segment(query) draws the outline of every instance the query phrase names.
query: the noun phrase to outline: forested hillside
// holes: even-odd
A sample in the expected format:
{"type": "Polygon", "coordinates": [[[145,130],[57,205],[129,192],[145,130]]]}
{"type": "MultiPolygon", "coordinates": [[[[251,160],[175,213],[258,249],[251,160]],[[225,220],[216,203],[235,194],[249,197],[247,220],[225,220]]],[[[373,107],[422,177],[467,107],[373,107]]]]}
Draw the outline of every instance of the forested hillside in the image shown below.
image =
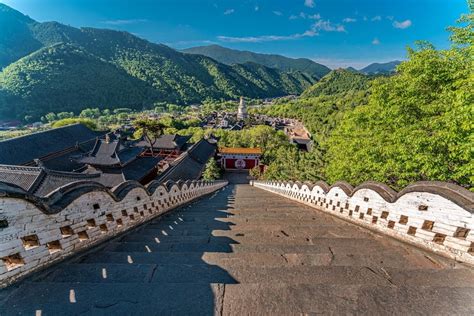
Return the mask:
{"type": "Polygon", "coordinates": [[[278,69],[287,72],[295,72],[293,71],[303,72],[316,77],[321,78],[331,71],[329,68],[323,65],[317,63],[309,59],[303,58],[296,59],[274,54],[263,54],[226,48],[218,45],[211,45],[205,46],[194,47],[183,50],[183,52],[208,56],[222,63],[230,65],[250,62],[259,64],[278,69]]]}
{"type": "Polygon", "coordinates": [[[439,51],[429,43],[419,42],[412,48],[408,49],[408,60],[400,64],[395,75],[388,77],[378,77],[370,81],[347,71],[332,72],[303,94],[304,98],[289,103],[273,106],[263,111],[271,115],[294,117],[302,120],[311,131],[315,139],[316,147],[312,153],[304,154],[285,150],[278,154],[270,165],[265,176],[270,179],[314,180],[321,178],[333,183],[342,179],[356,185],[368,180],[382,181],[398,189],[416,181],[427,180],[450,181],[471,189],[474,187],[474,85],[474,46],[473,14],[462,18],[465,27],[452,28],[452,48],[439,51]],[[311,173],[305,171],[316,167],[319,172],[311,173]]]}
{"type": "Polygon", "coordinates": [[[206,99],[234,99],[242,95],[252,98],[274,97],[291,94],[298,94],[315,82],[318,77],[296,72],[286,73],[257,64],[233,65],[225,65],[205,56],[180,53],[166,46],[148,42],[126,32],[88,28],[78,29],[55,22],[39,23],[0,3],[0,36],[0,67],[5,67],[0,75],[0,116],[22,118],[27,115],[38,118],[48,112],[72,111],[77,113],[85,107],[113,108],[126,106],[131,108],[152,107],[154,102],[165,101],[180,104],[196,103],[206,99]],[[10,102],[1,102],[7,98],[10,102]]]}
{"type": "Polygon", "coordinates": [[[1,108],[0,116],[12,115],[16,117],[23,117],[27,115],[37,115],[39,110],[46,112],[72,112],[84,107],[92,107],[97,105],[101,108],[126,107],[134,108],[139,110],[159,97],[158,91],[154,89],[147,83],[128,75],[125,71],[90,54],[78,47],[66,44],[57,44],[39,50],[34,53],[7,67],[0,74],[0,85],[18,100],[6,103],[1,108]]]}
{"type": "Polygon", "coordinates": [[[366,75],[349,70],[343,69],[334,70],[324,77],[318,82],[304,91],[302,95],[303,98],[314,97],[325,95],[335,95],[339,93],[344,93],[348,91],[356,91],[367,90],[369,85],[370,78],[366,75]]]}

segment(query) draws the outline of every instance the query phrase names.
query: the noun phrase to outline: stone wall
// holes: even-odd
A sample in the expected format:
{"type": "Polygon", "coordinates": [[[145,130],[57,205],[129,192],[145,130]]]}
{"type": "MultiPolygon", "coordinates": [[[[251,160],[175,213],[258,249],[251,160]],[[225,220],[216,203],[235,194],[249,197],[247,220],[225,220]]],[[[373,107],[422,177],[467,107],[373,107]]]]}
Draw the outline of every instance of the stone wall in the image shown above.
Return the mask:
{"type": "Polygon", "coordinates": [[[86,182],[76,182],[59,188],[43,199],[30,195],[22,189],[16,186],[0,183],[0,286],[4,286],[29,273],[130,229],[180,205],[217,190],[226,185],[226,181],[209,182],[205,181],[168,182],[161,184],[155,181],[149,184],[146,188],[136,182],[124,182],[110,191],[98,183],[86,182]]]}
{"type": "Polygon", "coordinates": [[[373,182],[368,182],[354,188],[349,183],[339,182],[329,187],[325,182],[309,183],[266,181],[253,181],[252,185],[289,198],[357,224],[380,232],[432,251],[437,252],[463,262],[474,264],[474,193],[456,185],[440,182],[419,182],[409,186],[398,193],[384,184],[373,182]]]}

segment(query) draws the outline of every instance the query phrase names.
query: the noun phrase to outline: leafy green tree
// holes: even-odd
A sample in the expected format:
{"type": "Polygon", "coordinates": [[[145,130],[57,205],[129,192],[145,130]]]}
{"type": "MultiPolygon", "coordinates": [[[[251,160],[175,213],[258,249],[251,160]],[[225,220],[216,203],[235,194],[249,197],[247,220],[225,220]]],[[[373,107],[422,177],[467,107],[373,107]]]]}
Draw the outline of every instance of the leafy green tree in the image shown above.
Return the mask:
{"type": "Polygon", "coordinates": [[[45,120],[46,118],[47,122],[52,122],[56,120],[57,120],[57,118],[56,114],[51,112],[52,113],[49,113],[45,115],[45,120]]]}
{"type": "Polygon", "coordinates": [[[451,49],[437,50],[431,45],[424,42],[417,43],[417,47],[408,51],[408,60],[399,65],[397,75],[387,78],[380,78],[374,82],[368,104],[354,109],[346,113],[340,125],[336,127],[327,143],[328,152],[326,159],[328,163],[326,170],[327,177],[331,182],[341,179],[357,184],[366,180],[376,180],[385,182],[399,189],[414,181],[425,180],[451,181],[472,189],[474,182],[474,112],[473,75],[474,63],[472,45],[469,41],[473,35],[471,18],[469,25],[460,29],[454,36],[457,41],[451,49]]]}
{"type": "Polygon", "coordinates": [[[27,123],[32,123],[34,121],[34,117],[30,115],[27,115],[24,117],[24,121],[27,123]]]}
{"type": "Polygon", "coordinates": [[[52,126],[53,128],[57,128],[65,126],[79,123],[84,125],[93,130],[97,130],[97,124],[94,120],[85,118],[68,118],[60,120],[59,120],[53,123],[52,126]]]}
{"type": "Polygon", "coordinates": [[[163,124],[156,120],[153,120],[145,117],[136,119],[133,123],[135,130],[134,137],[139,138],[144,138],[148,143],[150,148],[152,149],[157,140],[163,133],[164,128],[165,128],[163,124]]]}
{"type": "Polygon", "coordinates": [[[258,166],[256,166],[250,170],[249,173],[250,176],[255,179],[259,179],[261,176],[260,167],[258,166]]]}
{"type": "Polygon", "coordinates": [[[74,113],[72,112],[61,112],[57,114],[57,119],[61,120],[63,119],[70,118],[74,117],[74,113]]]}
{"type": "Polygon", "coordinates": [[[82,110],[79,116],[79,117],[84,118],[98,118],[101,114],[100,110],[97,108],[87,108],[83,110],[82,110]]]}
{"type": "Polygon", "coordinates": [[[220,178],[221,172],[220,168],[217,163],[217,161],[213,158],[212,158],[205,164],[205,169],[202,175],[202,179],[210,181],[211,180],[215,180],[220,178]]]}

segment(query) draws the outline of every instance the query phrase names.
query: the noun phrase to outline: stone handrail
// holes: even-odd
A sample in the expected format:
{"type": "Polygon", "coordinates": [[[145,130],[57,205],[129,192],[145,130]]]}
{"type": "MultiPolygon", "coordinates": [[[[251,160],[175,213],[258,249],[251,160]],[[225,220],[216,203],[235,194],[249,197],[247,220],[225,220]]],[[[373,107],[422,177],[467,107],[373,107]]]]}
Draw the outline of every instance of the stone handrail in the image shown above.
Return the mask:
{"type": "Polygon", "coordinates": [[[192,200],[215,191],[227,185],[227,181],[169,181],[162,184],[156,181],[151,182],[146,188],[137,182],[127,181],[110,190],[97,183],[80,181],[60,187],[44,198],[39,198],[28,193],[21,188],[10,184],[0,183],[0,286],[4,286],[29,273],[112,237],[192,200]]]}
{"type": "Polygon", "coordinates": [[[407,187],[398,193],[384,184],[376,182],[367,182],[355,188],[345,182],[338,182],[331,186],[322,181],[314,183],[267,181],[251,181],[253,186],[272,192],[297,201],[357,224],[389,235],[393,237],[466,263],[474,264],[474,193],[456,185],[442,182],[418,182],[407,187]]]}

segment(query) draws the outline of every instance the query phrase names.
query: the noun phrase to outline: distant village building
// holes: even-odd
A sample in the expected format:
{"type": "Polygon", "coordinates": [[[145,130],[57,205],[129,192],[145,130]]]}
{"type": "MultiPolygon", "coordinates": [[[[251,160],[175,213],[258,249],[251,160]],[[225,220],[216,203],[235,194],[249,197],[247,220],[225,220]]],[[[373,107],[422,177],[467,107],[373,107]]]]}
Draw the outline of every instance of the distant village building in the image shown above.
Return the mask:
{"type": "Polygon", "coordinates": [[[240,101],[238,108],[237,119],[242,120],[244,120],[248,118],[248,115],[245,101],[243,97],[242,98],[241,96],[240,101]]]}
{"type": "Polygon", "coordinates": [[[219,149],[218,153],[218,157],[220,161],[221,166],[226,170],[248,170],[252,169],[260,164],[260,159],[263,151],[259,148],[229,148],[225,147],[219,149]]]}

